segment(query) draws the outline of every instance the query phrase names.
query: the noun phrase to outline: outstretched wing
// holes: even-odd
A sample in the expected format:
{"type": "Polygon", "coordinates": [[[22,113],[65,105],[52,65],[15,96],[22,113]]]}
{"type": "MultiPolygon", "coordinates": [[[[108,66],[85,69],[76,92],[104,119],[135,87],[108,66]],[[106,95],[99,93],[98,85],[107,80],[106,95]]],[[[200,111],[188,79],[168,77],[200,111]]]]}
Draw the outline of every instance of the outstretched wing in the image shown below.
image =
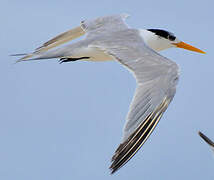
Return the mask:
{"type": "Polygon", "coordinates": [[[94,46],[103,50],[107,53],[112,56],[133,73],[137,82],[137,88],[131,104],[124,129],[122,142],[112,158],[112,164],[110,167],[113,173],[129,161],[144,143],[150,135],[154,129],[173,98],[176,91],[176,86],[179,75],[178,74],[178,67],[175,63],[153,51],[153,50],[147,47],[139,34],[139,30],[127,29],[126,30],[109,34],[98,41],[94,42],[94,46]]]}
{"type": "Polygon", "coordinates": [[[33,53],[27,54],[15,54],[18,55],[26,55],[17,61],[19,62],[19,61],[32,59],[33,57],[45,52],[46,52],[51,49],[63,44],[67,42],[77,38],[87,33],[87,37],[89,38],[92,36],[98,36],[101,34],[109,33],[109,32],[122,30],[128,28],[124,21],[129,15],[125,14],[120,14],[122,15],[115,15],[109,16],[99,17],[93,20],[86,20],[81,22],[81,26],[79,26],[61,34],[44,43],[41,47],[36,48],[36,49],[33,53]],[[87,32],[91,32],[89,36],[87,32]]]}
{"type": "Polygon", "coordinates": [[[46,42],[40,47],[36,49],[36,52],[43,52],[60,45],[77,38],[85,34],[85,33],[81,27],[82,26],[78,26],[78,27],[72,29],[61,34],[60,34],[57,36],[46,42]]]}
{"type": "Polygon", "coordinates": [[[46,42],[40,47],[36,48],[36,50],[32,53],[28,54],[20,59],[19,61],[26,60],[32,58],[34,56],[44,52],[48,51],[48,50],[58,46],[72,40],[77,38],[85,34],[85,31],[80,27],[82,26],[77,26],[79,27],[74,28],[59,35],[46,42]]]}
{"type": "Polygon", "coordinates": [[[81,26],[83,30],[87,33],[87,37],[91,37],[98,36],[111,33],[112,32],[114,32],[124,30],[129,28],[127,24],[125,23],[125,19],[130,16],[127,14],[123,13],[123,14],[107,16],[99,17],[93,20],[86,20],[81,22],[81,26]]]}

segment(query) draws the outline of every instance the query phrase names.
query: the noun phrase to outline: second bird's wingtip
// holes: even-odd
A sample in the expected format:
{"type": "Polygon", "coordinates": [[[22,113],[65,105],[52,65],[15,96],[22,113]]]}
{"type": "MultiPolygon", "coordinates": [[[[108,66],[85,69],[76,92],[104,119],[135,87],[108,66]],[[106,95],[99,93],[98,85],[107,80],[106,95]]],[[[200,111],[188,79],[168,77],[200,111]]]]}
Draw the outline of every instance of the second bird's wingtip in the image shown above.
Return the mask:
{"type": "Polygon", "coordinates": [[[212,147],[214,147],[214,142],[210,139],[204,134],[200,131],[198,133],[199,135],[206,143],[212,147]]]}

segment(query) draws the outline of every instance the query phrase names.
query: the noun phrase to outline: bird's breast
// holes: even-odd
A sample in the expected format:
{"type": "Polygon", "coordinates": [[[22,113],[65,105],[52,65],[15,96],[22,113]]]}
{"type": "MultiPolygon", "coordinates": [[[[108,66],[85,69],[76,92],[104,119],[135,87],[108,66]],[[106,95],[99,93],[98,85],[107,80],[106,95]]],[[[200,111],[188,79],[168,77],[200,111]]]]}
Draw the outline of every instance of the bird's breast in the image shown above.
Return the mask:
{"type": "Polygon", "coordinates": [[[109,55],[102,50],[101,50],[97,48],[91,47],[86,47],[88,48],[84,48],[77,50],[79,51],[76,51],[74,55],[71,56],[71,58],[89,57],[90,57],[89,59],[85,59],[83,60],[92,61],[108,61],[113,60],[112,56],[109,55]]]}

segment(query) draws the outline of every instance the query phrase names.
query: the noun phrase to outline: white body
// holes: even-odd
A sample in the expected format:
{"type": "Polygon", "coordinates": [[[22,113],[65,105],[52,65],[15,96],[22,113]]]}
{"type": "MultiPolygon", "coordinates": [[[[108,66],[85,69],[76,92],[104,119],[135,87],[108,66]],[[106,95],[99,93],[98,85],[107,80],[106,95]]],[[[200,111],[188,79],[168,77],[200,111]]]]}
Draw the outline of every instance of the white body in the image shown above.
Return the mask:
{"type": "Polygon", "coordinates": [[[74,55],[68,57],[73,58],[86,57],[90,57],[90,59],[84,59],[82,60],[91,61],[107,61],[114,60],[112,56],[109,55],[103,51],[97,48],[93,47],[89,47],[85,48],[81,48],[77,51],[74,54],[74,55]]]}
{"type": "MultiPolygon", "coordinates": [[[[151,32],[147,30],[143,29],[139,29],[140,36],[141,36],[147,46],[148,46],[152,49],[157,52],[170,48],[175,47],[173,44],[169,43],[169,42],[167,39],[161,38],[155,35],[151,32]]],[[[90,59],[85,59],[83,60],[90,61],[107,61],[114,60],[114,58],[103,51],[97,48],[91,47],[90,46],[86,48],[79,48],[78,50],[74,51],[72,56],[68,56],[71,58],[88,57],[90,57],[90,59]]],[[[176,40],[175,42],[177,42],[176,40]]]]}

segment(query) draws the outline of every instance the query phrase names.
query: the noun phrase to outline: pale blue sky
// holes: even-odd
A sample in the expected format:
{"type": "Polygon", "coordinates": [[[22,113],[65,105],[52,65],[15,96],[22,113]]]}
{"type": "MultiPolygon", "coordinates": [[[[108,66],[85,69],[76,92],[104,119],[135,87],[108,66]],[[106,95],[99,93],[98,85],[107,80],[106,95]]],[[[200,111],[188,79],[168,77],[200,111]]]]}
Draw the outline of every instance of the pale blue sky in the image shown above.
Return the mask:
{"type": "Polygon", "coordinates": [[[200,130],[214,140],[214,120],[213,116],[214,86],[213,32],[214,26],[213,1],[205,1],[184,0],[176,1],[167,0],[155,1],[117,1],[113,0],[103,1],[98,0],[82,1],[54,1],[0,0],[0,20],[1,24],[0,35],[1,44],[0,75],[1,88],[0,95],[0,180],[79,180],[83,179],[104,180],[112,179],[119,180],[131,179],[152,180],[164,180],[199,179],[214,180],[214,159],[209,148],[196,134],[200,130]],[[128,12],[131,16],[126,22],[131,26],[137,28],[162,28],[173,32],[178,38],[207,52],[205,55],[179,49],[171,49],[161,53],[180,64],[181,74],[176,96],[161,120],[154,132],[135,157],[114,175],[110,175],[109,167],[111,157],[120,142],[122,134],[122,128],[125,121],[126,114],[135,89],[135,81],[129,72],[117,63],[113,62],[98,63],[88,62],[77,62],[60,64],[55,60],[29,62],[14,64],[16,59],[7,55],[15,53],[30,52],[47,40],[58,34],[78,25],[81,20],[93,18],[104,15],[128,12]]]}

